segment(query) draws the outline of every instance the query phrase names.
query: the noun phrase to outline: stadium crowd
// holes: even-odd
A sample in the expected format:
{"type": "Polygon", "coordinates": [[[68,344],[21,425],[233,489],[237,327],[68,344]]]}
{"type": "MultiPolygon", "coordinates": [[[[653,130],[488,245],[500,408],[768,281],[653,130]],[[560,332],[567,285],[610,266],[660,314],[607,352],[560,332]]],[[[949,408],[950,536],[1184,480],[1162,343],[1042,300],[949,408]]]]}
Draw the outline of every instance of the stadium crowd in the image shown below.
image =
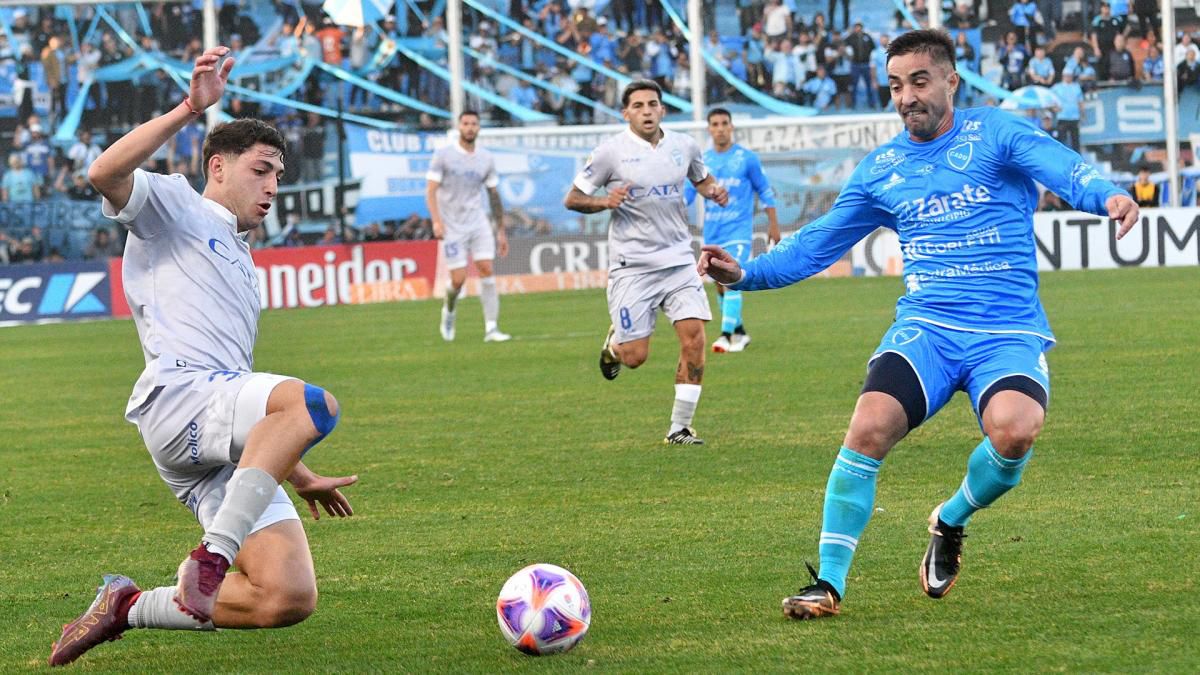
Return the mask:
{"type": "MultiPolygon", "coordinates": [[[[147,4],[145,18],[125,4],[89,40],[72,27],[86,25],[96,10],[93,6],[33,6],[11,10],[9,27],[0,32],[0,73],[11,73],[15,125],[0,126],[0,151],[6,158],[0,201],[96,200],[85,171],[106,144],[135,124],[174,104],[182,95],[176,83],[160,69],[90,87],[74,143],[57,145],[49,139],[97,68],[120,62],[141,51],[189,63],[201,50],[201,2],[147,4]],[[49,94],[45,112],[34,111],[34,91],[49,94]]],[[[553,115],[565,124],[612,121],[599,107],[570,100],[573,93],[611,108],[620,108],[617,80],[575,62],[514,28],[518,25],[566,50],[629,76],[653,79],[668,92],[687,98],[691,89],[687,44],[660,4],[622,0],[484,0],[507,20],[504,26],[466,5],[464,20],[467,78],[513,102],[553,115]],[[522,72],[553,86],[548,90],[535,88],[513,74],[522,72]]],[[[1063,17],[1062,0],[963,0],[946,6],[945,24],[955,36],[959,62],[1011,91],[1032,83],[1051,88],[1062,104],[1041,113],[1045,128],[1077,149],[1084,99],[1103,86],[1136,86],[1163,81],[1163,48],[1175,50],[1179,89],[1200,89],[1200,49],[1190,26],[1164,46],[1157,34],[1158,4],[1144,0],[1085,3],[1082,16],[1063,17]]],[[[705,45],[733,76],[779,99],[831,111],[877,111],[890,106],[884,69],[889,38],[928,18],[925,0],[908,0],[907,11],[881,14],[862,0],[830,1],[823,12],[816,0],[705,0],[706,25],[715,26],[717,13],[736,9],[738,34],[709,32],[705,45]]],[[[428,16],[441,3],[416,0],[395,5],[403,13],[387,16],[371,29],[338,27],[312,2],[257,1],[219,2],[218,39],[246,62],[307,54],[434,106],[448,107],[448,84],[396,49],[402,44],[444,65],[447,38],[442,16],[428,16]]],[[[234,95],[227,105],[232,117],[261,116],[281,128],[294,151],[283,183],[316,183],[330,176],[327,159],[336,133],[329,119],[234,95]]],[[[396,119],[415,129],[440,130],[442,121],[382,99],[360,87],[334,87],[329,73],[315,70],[292,96],[318,106],[342,105],[353,112],[396,119]]],[[[150,160],[154,171],[181,173],[200,189],[202,126],[193,123],[150,160]]],[[[379,224],[379,236],[405,238],[429,236],[429,223],[409,220],[379,224]]],[[[708,101],[738,102],[743,96],[726,80],[711,73],[706,80],[708,101]]],[[[471,95],[468,104],[496,124],[509,120],[505,111],[471,95]]],[[[959,105],[991,104],[995,101],[963,86],[959,105]]],[[[277,83],[269,75],[239,81],[249,89],[265,90],[277,83]]],[[[22,244],[0,255],[26,260],[22,244]]],[[[529,223],[525,229],[540,232],[546,224],[529,223]]]]}

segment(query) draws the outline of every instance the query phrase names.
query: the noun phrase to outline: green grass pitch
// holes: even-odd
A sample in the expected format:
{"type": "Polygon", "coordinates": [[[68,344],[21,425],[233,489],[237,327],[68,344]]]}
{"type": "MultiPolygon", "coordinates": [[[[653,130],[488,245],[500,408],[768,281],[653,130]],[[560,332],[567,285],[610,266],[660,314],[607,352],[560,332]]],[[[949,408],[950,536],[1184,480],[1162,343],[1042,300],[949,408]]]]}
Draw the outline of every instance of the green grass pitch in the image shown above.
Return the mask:
{"type": "MultiPolygon", "coordinates": [[[[303,624],[283,630],[205,634],[135,631],[86,655],[75,667],[90,671],[175,672],[745,672],[816,671],[1199,672],[1200,668],[1200,400],[1200,268],[1047,274],[1041,292],[1060,343],[1049,355],[1054,390],[1048,420],[1022,485],[971,522],[959,584],[942,602],[923,597],[917,576],[929,510],[955,490],[980,433],[962,395],[894,450],[881,472],[874,518],[862,538],[840,618],[794,623],[781,615],[779,600],[806,582],[803,560],[815,561],[823,488],[865,373],[865,361],[888,325],[901,284],[895,279],[816,280],[782,291],[747,294],[745,314],[755,342],[742,354],[710,355],[696,426],[707,446],[683,449],[663,447],[678,345],[662,320],[647,365],[607,383],[596,370],[597,352],[608,320],[600,291],[504,298],[501,325],[517,338],[508,344],[483,344],[478,300],[463,301],[456,344],[437,337],[438,304],[427,302],[269,312],[262,317],[256,367],[318,382],[338,397],[344,410],[339,428],[307,458],[320,473],[359,473],[361,483],[347,491],[357,514],[349,520],[306,520],[322,592],[317,612],[303,624]],[[553,562],[574,571],[589,589],[595,615],[588,638],[567,655],[535,659],[506,646],[495,623],[494,601],[507,575],[530,562],[553,562]]],[[[143,359],[130,321],[0,329],[4,376],[0,400],[0,672],[41,669],[61,626],[87,607],[102,572],[120,571],[147,587],[171,583],[174,570],[201,532],[160,481],[123,407],[143,359]]]]}

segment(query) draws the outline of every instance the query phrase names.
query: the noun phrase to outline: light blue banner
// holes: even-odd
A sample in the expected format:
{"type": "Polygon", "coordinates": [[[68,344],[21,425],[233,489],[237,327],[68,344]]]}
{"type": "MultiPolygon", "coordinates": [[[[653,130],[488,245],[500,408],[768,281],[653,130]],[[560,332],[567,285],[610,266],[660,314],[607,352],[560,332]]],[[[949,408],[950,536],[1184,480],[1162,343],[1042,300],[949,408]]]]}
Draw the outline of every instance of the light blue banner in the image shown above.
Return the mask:
{"type": "Polygon", "coordinates": [[[618,121],[624,120],[621,112],[575,93],[563,90],[552,83],[537,78],[500,62],[493,58],[464,45],[463,52],[475,59],[481,64],[500,71],[547,91],[556,96],[560,96],[591,107],[609,115],[618,121]]]}
{"type": "Polygon", "coordinates": [[[383,98],[400,104],[412,109],[425,112],[444,119],[450,119],[452,114],[448,111],[404,95],[353,74],[341,68],[310,58],[311,63],[322,70],[338,78],[351,84],[362,88],[383,98]]]}
{"type": "MultiPolygon", "coordinates": [[[[517,119],[523,122],[531,122],[550,123],[554,122],[554,118],[547,114],[532,110],[508,100],[491,91],[482,88],[469,81],[463,80],[462,85],[465,91],[482,99],[504,110],[517,119]]],[[[448,82],[451,80],[451,75],[446,69],[405,47],[398,45],[399,52],[435,76],[448,82]]]]}

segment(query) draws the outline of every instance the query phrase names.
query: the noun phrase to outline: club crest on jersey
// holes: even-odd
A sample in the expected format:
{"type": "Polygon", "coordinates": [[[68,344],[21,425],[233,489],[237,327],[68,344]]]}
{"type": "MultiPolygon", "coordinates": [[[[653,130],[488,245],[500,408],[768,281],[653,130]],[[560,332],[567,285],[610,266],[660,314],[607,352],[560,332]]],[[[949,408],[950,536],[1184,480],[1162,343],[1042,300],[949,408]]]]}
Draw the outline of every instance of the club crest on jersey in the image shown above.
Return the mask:
{"type": "Polygon", "coordinates": [[[683,156],[682,152],[678,149],[674,149],[671,153],[671,157],[674,163],[678,166],[682,166],[683,162],[683,156]]]}
{"type": "Polygon", "coordinates": [[[954,168],[960,170],[965,170],[969,164],[973,156],[973,142],[966,142],[952,146],[946,153],[947,162],[954,168]]]}

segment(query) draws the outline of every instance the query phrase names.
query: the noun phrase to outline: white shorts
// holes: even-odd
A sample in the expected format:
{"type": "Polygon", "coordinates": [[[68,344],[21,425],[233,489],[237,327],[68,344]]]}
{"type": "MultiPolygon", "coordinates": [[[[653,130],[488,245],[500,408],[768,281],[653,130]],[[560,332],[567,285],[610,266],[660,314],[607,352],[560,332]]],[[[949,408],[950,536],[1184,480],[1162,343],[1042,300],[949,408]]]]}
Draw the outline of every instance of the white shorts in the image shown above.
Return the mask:
{"type": "Polygon", "coordinates": [[[460,269],[468,265],[468,253],[473,261],[493,260],[495,256],[495,237],[491,227],[485,225],[460,233],[448,234],[442,243],[445,263],[448,270],[460,269]]]}
{"type": "MultiPolygon", "coordinates": [[[[251,428],[266,415],[267,401],[275,386],[290,378],[273,374],[233,371],[202,371],[189,381],[157,388],[138,412],[137,426],[161,477],[181,503],[190,508],[202,526],[207,529],[225,496],[226,484],[236,467],[251,428]]],[[[300,518],[284,489],[280,486],[269,506],[252,528],[254,532],[280,521],[300,518]]]]}
{"type": "Polygon", "coordinates": [[[708,321],[712,318],[707,296],[704,291],[702,279],[691,264],[643,273],[625,274],[615,278],[610,276],[607,289],[608,306],[612,322],[615,327],[615,341],[620,344],[650,336],[654,331],[658,308],[662,310],[673,323],[685,319],[697,319],[708,321]]]}

